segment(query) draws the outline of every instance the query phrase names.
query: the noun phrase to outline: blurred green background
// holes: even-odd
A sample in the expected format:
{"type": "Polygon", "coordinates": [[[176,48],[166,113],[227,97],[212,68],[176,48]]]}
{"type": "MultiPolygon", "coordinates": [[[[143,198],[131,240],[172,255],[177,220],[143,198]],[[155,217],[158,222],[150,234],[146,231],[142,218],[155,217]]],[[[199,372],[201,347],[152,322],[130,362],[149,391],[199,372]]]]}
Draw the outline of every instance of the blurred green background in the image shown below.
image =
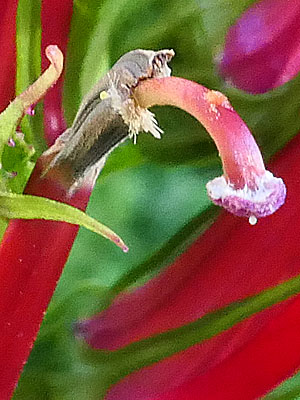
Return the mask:
{"type": "MultiPolygon", "coordinates": [[[[87,213],[109,226],[123,238],[130,248],[129,254],[124,254],[111,243],[88,231],[81,229],[47,313],[39,335],[14,397],[15,400],[54,400],[99,399],[107,388],[106,365],[92,366],[84,356],[84,347],[74,339],[71,323],[103,309],[111,298],[115,289],[123,289],[143,282],[174,258],[213,218],[216,208],[212,208],[205,192],[205,183],[222,172],[215,146],[205,131],[193,118],[179,110],[166,107],[154,110],[164,134],[161,141],[142,133],[136,145],[128,141],[113,153],[99,178],[88,207],[87,213]],[[165,243],[172,239],[171,249],[165,243]]],[[[227,86],[218,75],[216,63],[220,56],[228,28],[253,1],[249,0],[201,0],[195,1],[161,0],[75,0],[67,58],[64,98],[66,118],[71,123],[83,96],[124,52],[137,48],[154,49],[173,48],[177,54],[171,64],[173,75],[188,78],[225,93],[253,132],[267,159],[286,143],[298,130],[300,125],[298,107],[300,97],[299,78],[265,95],[252,96],[227,86]]],[[[23,25],[32,15],[22,19],[23,25]]],[[[22,41],[22,30],[18,39],[22,41]]]]}

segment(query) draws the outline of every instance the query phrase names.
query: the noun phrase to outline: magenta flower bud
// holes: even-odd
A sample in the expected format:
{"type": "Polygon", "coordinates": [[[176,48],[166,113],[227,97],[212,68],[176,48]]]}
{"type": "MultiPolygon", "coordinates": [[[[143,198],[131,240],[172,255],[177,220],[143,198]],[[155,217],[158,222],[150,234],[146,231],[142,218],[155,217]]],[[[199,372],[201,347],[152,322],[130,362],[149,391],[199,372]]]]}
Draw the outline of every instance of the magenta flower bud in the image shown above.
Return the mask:
{"type": "Polygon", "coordinates": [[[235,86],[250,93],[263,93],[284,84],[297,75],[300,69],[300,41],[298,40],[300,32],[300,2],[296,0],[261,0],[246,10],[233,26],[229,29],[226,40],[224,52],[220,66],[220,72],[222,76],[235,86]]]}
{"type": "Polygon", "coordinates": [[[171,105],[184,109],[200,121],[208,131],[215,142],[222,160],[224,173],[221,177],[216,178],[207,184],[208,195],[214,203],[223,207],[230,212],[238,216],[248,217],[251,224],[255,223],[257,218],[264,217],[273,213],[285,202],[286,189],[282,179],[274,177],[271,172],[266,170],[259,148],[245,123],[233,109],[227,98],[222,93],[208,89],[201,85],[181,78],[169,77],[157,79],[142,80],[134,92],[134,96],[139,106],[147,108],[155,104],[160,105],[171,105]]]}

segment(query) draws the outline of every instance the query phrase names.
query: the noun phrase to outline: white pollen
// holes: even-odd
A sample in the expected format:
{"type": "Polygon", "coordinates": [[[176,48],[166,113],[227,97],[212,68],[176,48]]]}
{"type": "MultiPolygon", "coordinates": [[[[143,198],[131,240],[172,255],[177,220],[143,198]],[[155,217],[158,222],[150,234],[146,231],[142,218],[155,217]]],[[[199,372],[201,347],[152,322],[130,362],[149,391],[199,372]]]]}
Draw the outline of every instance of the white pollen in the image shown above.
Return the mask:
{"type": "Polygon", "coordinates": [[[154,114],[147,109],[143,108],[136,104],[133,98],[129,98],[123,102],[115,86],[113,84],[112,87],[108,90],[108,94],[112,101],[112,105],[115,110],[118,111],[126,125],[128,125],[129,129],[129,138],[134,137],[134,143],[136,143],[136,137],[138,133],[142,131],[151,133],[155,138],[160,139],[163,132],[159,127],[154,114]]]}

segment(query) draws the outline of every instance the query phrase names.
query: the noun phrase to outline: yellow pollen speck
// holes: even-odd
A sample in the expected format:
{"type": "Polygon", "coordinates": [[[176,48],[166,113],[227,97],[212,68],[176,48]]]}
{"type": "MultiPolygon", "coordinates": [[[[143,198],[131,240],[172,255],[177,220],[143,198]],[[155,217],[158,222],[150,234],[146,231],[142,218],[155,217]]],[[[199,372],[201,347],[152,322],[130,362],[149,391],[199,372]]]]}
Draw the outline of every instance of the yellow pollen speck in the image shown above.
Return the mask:
{"type": "Polygon", "coordinates": [[[100,94],[100,99],[103,100],[109,97],[109,95],[106,91],[102,91],[100,94]]]}
{"type": "Polygon", "coordinates": [[[228,99],[225,95],[218,91],[212,90],[208,90],[205,94],[205,99],[210,103],[211,107],[223,106],[223,107],[228,109],[232,109],[232,107],[228,99]]]}

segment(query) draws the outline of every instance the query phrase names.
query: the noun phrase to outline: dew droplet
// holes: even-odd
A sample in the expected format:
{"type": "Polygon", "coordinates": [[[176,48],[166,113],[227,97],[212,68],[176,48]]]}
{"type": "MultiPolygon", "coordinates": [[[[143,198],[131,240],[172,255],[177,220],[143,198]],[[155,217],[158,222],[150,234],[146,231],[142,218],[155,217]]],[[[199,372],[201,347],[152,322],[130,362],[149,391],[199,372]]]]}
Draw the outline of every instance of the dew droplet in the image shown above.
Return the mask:
{"type": "Polygon", "coordinates": [[[252,214],[249,218],[249,224],[253,226],[254,225],[257,223],[257,218],[253,215],[252,214]]]}

